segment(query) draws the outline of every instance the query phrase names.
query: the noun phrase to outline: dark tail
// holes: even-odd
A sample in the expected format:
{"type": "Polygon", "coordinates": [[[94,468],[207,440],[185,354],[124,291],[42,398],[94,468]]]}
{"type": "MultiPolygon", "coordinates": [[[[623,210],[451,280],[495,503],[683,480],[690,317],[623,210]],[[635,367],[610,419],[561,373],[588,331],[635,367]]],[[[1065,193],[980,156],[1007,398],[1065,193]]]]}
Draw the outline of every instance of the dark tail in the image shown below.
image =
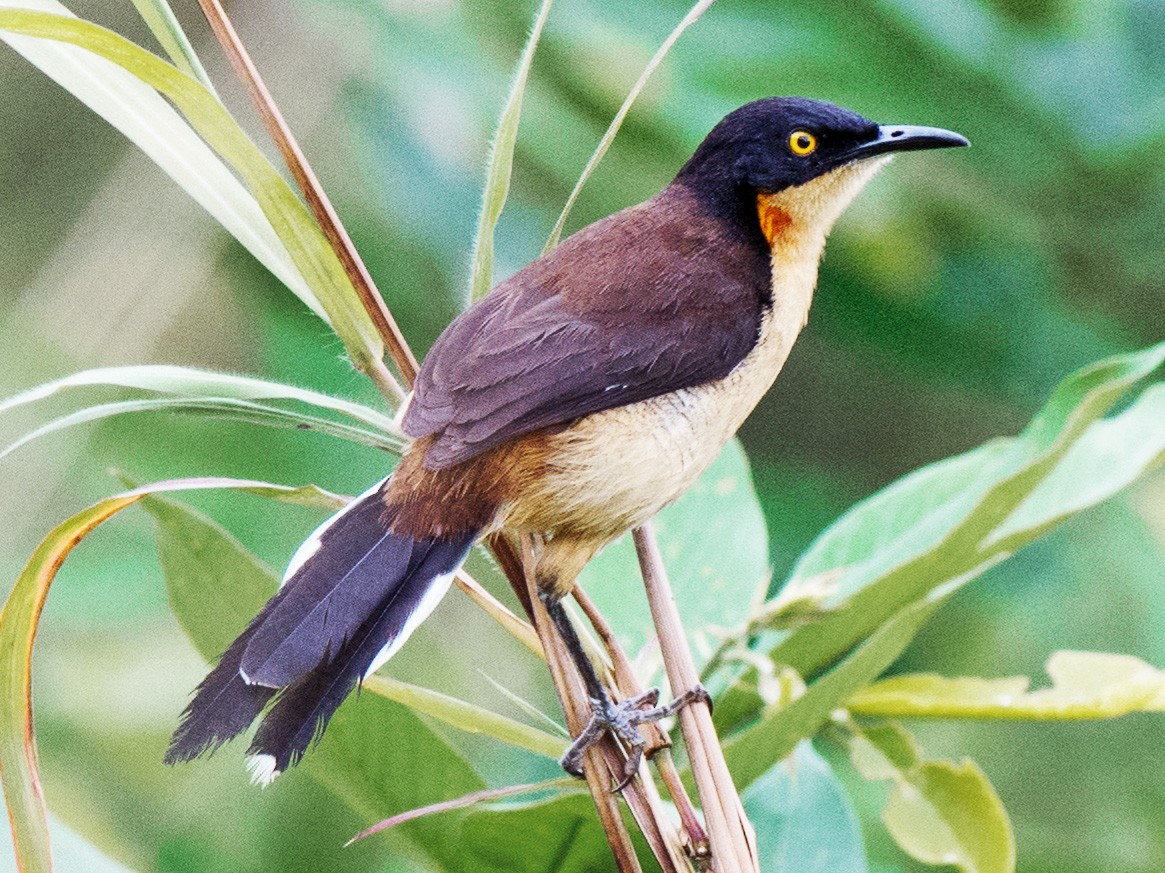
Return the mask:
{"type": "Polygon", "coordinates": [[[252,774],[262,784],[297,762],[311,743],[320,736],[333,713],[361,679],[394,653],[439,601],[477,534],[476,530],[449,537],[412,539],[387,532],[381,482],[323,524],[294,556],[284,585],[226,652],[198,689],[183,715],[164,760],[169,764],[188,760],[213,749],[245,730],[274,697],[275,704],[263,719],[250,748],[252,774]]]}

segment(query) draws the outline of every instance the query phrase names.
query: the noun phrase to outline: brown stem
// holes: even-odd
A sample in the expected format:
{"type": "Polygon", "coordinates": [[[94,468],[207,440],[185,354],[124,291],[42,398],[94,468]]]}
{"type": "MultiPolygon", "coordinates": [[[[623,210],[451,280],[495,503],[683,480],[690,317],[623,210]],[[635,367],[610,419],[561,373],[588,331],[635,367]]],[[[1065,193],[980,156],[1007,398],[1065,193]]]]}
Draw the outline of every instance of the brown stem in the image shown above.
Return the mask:
{"type": "MultiPolygon", "coordinates": [[[[528,596],[533,608],[533,621],[542,643],[569,730],[573,737],[581,733],[589,715],[585,707],[586,694],[581,679],[571,667],[570,656],[538,597],[533,573],[534,561],[534,540],[529,534],[522,534],[521,553],[528,596]]],[[[619,811],[616,796],[610,790],[611,781],[602,744],[595,744],[585,752],[583,770],[600,820],[621,873],[643,873],[619,811]]]]}
{"type": "MultiPolygon", "coordinates": [[[[247,52],[219,0],[199,0],[203,12],[240,80],[247,88],[266,128],[343,267],[407,387],[411,387],[418,369],[417,362],[344,227],[247,52]]],[[[373,361],[368,374],[391,403],[399,403],[404,395],[383,366],[373,361]]]]}
{"type": "MultiPolygon", "coordinates": [[[[712,863],[719,873],[753,873],[758,870],[754,837],[728,770],[713,726],[709,707],[704,702],[697,702],[680,710],[680,721],[705,819],[711,839],[712,863]]],[[[668,679],[674,695],[698,684],[698,676],[683,630],[656,540],[649,524],[634,530],[634,537],[649,604],[658,634],[668,679]]]]}

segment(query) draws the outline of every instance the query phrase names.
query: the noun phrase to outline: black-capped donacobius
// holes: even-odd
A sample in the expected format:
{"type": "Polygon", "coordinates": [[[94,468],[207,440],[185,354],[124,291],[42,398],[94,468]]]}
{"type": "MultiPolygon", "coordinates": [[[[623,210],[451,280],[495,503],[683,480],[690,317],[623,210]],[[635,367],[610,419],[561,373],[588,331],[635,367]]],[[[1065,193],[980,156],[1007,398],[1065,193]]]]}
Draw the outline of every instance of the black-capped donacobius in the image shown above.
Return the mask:
{"type": "MultiPolygon", "coordinates": [[[[535,577],[542,599],[580,664],[600,725],[632,737],[642,711],[611,702],[584,655],[561,603],[587,561],[606,545],[680,496],[716,456],[775,380],[808,316],[826,236],[847,205],[894,152],[968,145],[961,135],[937,128],[877,124],[849,110],[802,98],[770,98],[744,105],[715,126],[673,180],[658,195],[583,229],[499,285],[450,324],[426,356],[401,421],[410,443],[395,471],[321,526],[293,557],[283,586],[227,651],[198,689],[175,734],[166,760],[188,760],[245,730],[271,703],[250,745],[252,772],[264,784],[297,761],[356,683],[390,657],[434,607],[475,540],[498,530],[532,534],[537,542],[535,577]]],[[[563,765],[577,771],[581,749],[576,743],[563,765]]]]}

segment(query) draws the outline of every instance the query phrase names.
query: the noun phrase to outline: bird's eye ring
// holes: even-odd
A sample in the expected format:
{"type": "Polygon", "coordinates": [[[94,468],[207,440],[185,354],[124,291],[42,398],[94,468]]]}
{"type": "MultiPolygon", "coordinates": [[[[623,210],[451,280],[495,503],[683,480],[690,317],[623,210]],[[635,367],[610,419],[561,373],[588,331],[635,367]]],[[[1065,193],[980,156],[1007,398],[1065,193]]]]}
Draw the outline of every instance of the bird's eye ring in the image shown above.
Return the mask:
{"type": "Polygon", "coordinates": [[[789,147],[793,154],[803,157],[811,154],[816,150],[817,144],[817,138],[811,133],[804,130],[796,130],[790,136],[788,142],[789,147]]]}

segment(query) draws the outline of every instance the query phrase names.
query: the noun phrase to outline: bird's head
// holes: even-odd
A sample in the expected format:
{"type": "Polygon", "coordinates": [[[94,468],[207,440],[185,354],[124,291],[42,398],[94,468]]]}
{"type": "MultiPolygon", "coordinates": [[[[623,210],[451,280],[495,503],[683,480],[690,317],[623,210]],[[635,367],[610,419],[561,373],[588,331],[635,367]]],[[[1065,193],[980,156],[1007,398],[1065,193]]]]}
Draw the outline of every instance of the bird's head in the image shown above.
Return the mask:
{"type": "Polygon", "coordinates": [[[769,98],[752,102],[730,113],[710,132],[675,180],[692,191],[706,204],[726,216],[755,220],[758,208],[761,226],[772,245],[775,241],[771,232],[786,224],[824,236],[845,207],[894,152],[970,145],[962,135],[938,128],[903,125],[880,125],[854,112],[825,102],[801,98],[769,98]]]}

